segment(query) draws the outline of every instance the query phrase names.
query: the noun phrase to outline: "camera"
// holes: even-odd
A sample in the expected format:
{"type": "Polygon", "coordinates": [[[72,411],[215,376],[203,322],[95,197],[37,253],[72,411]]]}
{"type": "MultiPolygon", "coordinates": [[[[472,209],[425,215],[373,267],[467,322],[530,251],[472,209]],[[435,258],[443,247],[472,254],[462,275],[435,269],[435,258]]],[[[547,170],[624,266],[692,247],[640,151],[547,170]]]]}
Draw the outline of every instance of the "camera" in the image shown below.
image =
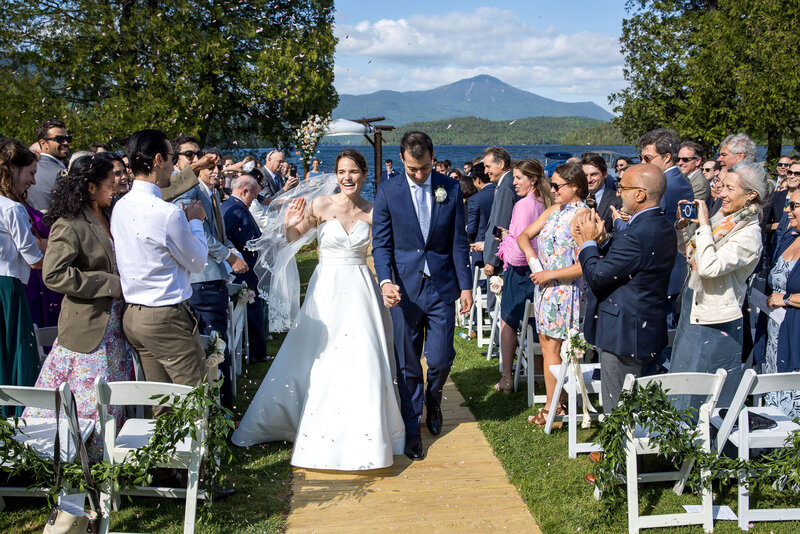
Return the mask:
{"type": "Polygon", "coordinates": [[[493,230],[493,234],[495,238],[502,240],[503,236],[502,229],[498,226],[494,226],[493,230]]]}
{"type": "Polygon", "coordinates": [[[680,206],[681,217],[688,220],[697,219],[697,208],[695,204],[691,203],[685,203],[680,206]]]}

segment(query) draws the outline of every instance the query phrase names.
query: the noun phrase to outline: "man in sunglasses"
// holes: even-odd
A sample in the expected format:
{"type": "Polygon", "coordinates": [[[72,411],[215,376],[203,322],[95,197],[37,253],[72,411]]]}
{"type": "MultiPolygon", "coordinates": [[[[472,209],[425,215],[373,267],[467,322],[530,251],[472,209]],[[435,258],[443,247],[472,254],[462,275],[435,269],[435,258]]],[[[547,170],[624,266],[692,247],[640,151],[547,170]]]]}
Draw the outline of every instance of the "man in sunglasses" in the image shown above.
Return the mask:
{"type": "Polygon", "coordinates": [[[28,204],[39,211],[46,212],[50,207],[52,191],[60,177],[60,172],[67,169],[65,165],[70,155],[70,144],[71,138],[68,134],[64,123],[58,119],[50,118],[39,124],[36,129],[37,142],[36,147],[41,155],[38,163],[35,178],[35,183],[28,188],[27,197],[28,204]]]}
{"type": "Polygon", "coordinates": [[[784,155],[780,157],[776,166],[777,176],[777,190],[785,189],[786,185],[786,181],[787,173],[792,163],[792,157],[784,155]]]}
{"type": "Polygon", "coordinates": [[[198,185],[198,175],[202,170],[214,168],[219,162],[220,157],[218,153],[211,153],[205,154],[200,148],[197,139],[188,135],[182,135],[171,141],[173,152],[173,163],[175,167],[168,186],[162,188],[161,192],[163,200],[170,202],[198,185]]]}
{"type": "Polygon", "coordinates": [[[681,173],[690,183],[693,190],[695,199],[707,202],[710,197],[710,188],[709,181],[704,176],[701,170],[700,165],[703,160],[703,149],[701,145],[692,141],[685,141],[681,145],[678,155],[678,167],[681,173]]]}

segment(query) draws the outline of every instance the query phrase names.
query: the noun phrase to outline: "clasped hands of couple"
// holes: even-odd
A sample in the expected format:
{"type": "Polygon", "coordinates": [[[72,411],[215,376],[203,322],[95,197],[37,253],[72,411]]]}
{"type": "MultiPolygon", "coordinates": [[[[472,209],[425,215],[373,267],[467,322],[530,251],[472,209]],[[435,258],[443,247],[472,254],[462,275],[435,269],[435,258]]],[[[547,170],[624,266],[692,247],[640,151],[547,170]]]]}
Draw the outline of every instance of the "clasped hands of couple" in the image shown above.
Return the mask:
{"type": "MultiPolygon", "coordinates": [[[[399,304],[402,298],[399,286],[390,282],[386,282],[381,287],[381,291],[383,298],[383,303],[387,308],[391,308],[399,304]]],[[[465,314],[469,312],[473,305],[472,291],[468,289],[466,290],[461,290],[459,301],[461,302],[460,314],[465,314]]]]}

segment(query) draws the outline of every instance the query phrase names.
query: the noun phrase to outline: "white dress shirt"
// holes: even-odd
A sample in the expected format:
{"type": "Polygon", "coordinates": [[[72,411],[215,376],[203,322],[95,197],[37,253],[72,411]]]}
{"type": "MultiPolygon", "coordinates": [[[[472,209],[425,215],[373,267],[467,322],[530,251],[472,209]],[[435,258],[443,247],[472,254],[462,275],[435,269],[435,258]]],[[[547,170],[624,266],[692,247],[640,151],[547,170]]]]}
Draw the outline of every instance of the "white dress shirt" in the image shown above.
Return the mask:
{"type": "Polygon", "coordinates": [[[190,273],[199,273],[203,271],[208,252],[202,221],[198,220],[188,221],[180,207],[162,200],[159,186],[140,180],[134,180],[130,191],[116,203],[111,220],[111,232],[115,242],[116,255],[123,294],[127,303],[156,307],[172,305],[185,301],[191,296],[190,273]]]}
{"type": "Polygon", "coordinates": [[[37,245],[31,230],[31,222],[25,206],[4,196],[0,195],[0,275],[19,279],[23,284],[28,282],[30,271],[30,265],[44,258],[37,245]]]}

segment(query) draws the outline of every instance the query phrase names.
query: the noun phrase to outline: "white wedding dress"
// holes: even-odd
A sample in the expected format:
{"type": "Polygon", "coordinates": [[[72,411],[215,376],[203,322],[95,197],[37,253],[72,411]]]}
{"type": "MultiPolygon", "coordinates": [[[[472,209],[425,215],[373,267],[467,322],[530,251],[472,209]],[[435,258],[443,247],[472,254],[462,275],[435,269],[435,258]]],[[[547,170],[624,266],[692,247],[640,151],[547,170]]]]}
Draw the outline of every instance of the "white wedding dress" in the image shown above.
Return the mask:
{"type": "Polygon", "coordinates": [[[291,464],[298,467],[339,470],[363,470],[392,466],[394,455],[404,454],[405,430],[399,407],[399,397],[394,379],[394,364],[391,317],[382,303],[377,285],[365,261],[370,238],[370,224],[358,221],[349,235],[337,219],[321,223],[317,230],[320,260],[309,284],[304,302],[270,368],[232,438],[234,445],[245,446],[271,441],[285,440],[294,442],[291,464]]]}

